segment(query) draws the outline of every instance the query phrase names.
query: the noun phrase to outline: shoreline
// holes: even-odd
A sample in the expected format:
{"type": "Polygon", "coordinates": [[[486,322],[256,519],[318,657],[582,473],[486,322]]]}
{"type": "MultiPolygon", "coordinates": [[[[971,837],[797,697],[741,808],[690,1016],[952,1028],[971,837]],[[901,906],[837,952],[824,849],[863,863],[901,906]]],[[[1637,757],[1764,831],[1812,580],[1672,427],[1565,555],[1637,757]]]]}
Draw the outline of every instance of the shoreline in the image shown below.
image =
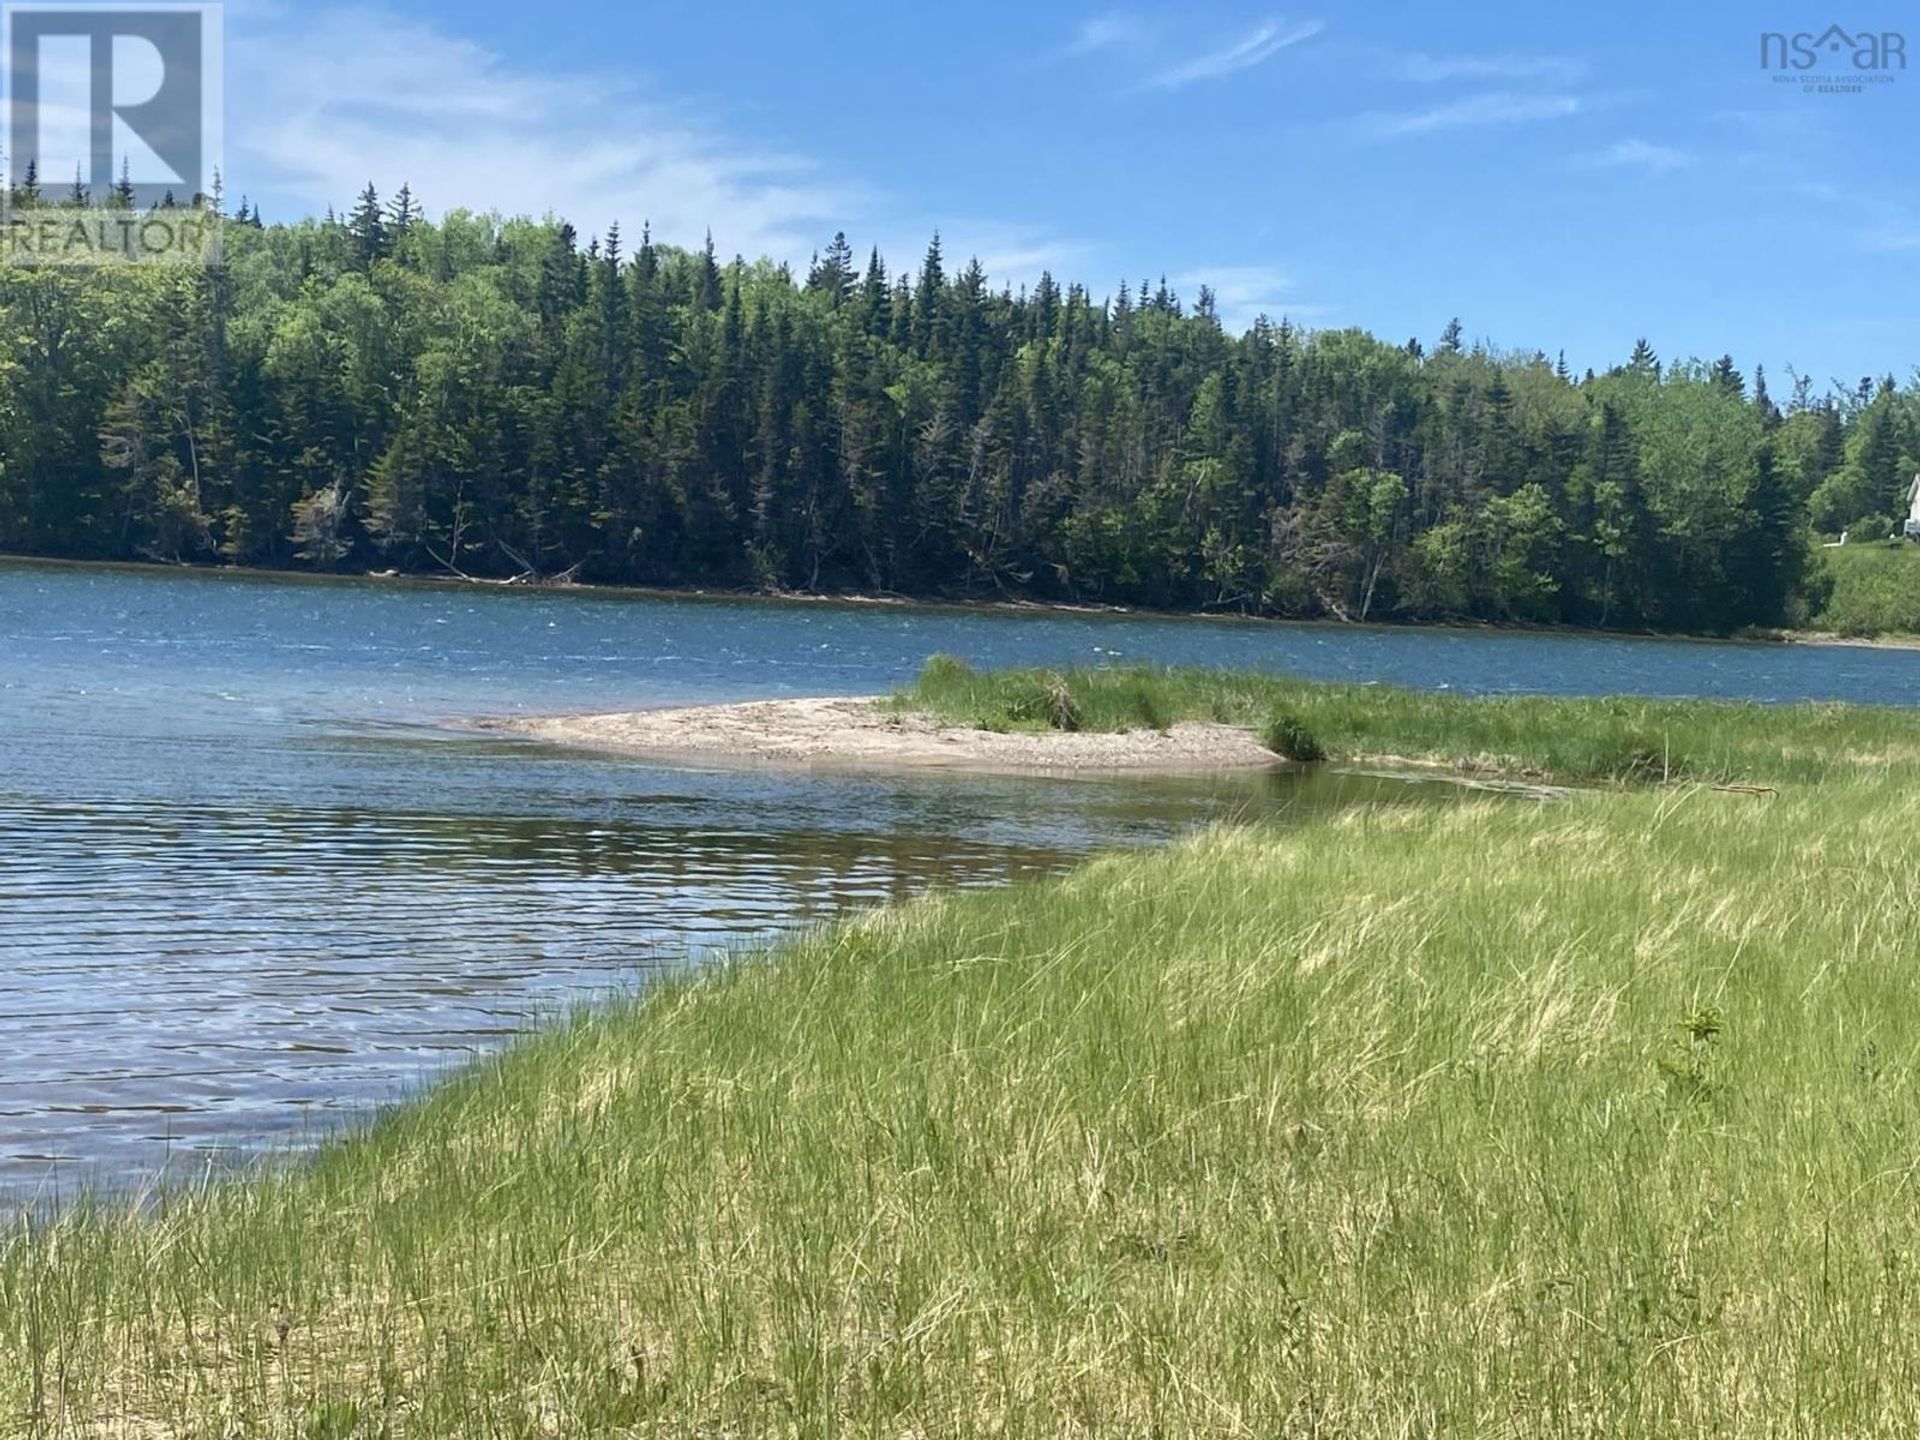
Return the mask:
{"type": "Polygon", "coordinates": [[[1197,621],[1233,625],[1274,626],[1341,632],[1369,631],[1586,637],[1718,645],[1920,648],[1920,632],[1853,637],[1827,632],[1758,627],[1728,635],[1458,619],[1421,621],[1368,620],[1364,622],[1205,610],[1169,610],[1113,603],[1015,598],[986,599],[863,592],[766,591],[715,586],[614,585],[591,582],[550,583],[420,572],[382,571],[342,572],[237,565],[171,564],[138,560],[77,559],[0,551],[0,566],[109,571],[143,575],[210,577],[248,582],[380,585],[437,589],[460,588],[492,593],[591,597],[600,599],[676,601],[942,611],[968,614],[1057,615],[1149,621],[1197,621]]]}
{"type": "Polygon", "coordinates": [[[1047,776],[1188,775],[1276,768],[1289,763],[1262,746],[1244,726],[1183,721],[1163,731],[1142,728],[1122,732],[992,731],[944,724],[925,714],[884,709],[882,696],[784,699],[600,713],[488,718],[470,723],[476,728],[563,746],[665,761],[825,770],[896,771],[942,770],[961,773],[1047,776]]]}
{"type": "MultiPolygon", "coordinates": [[[[1113,732],[1042,730],[994,731],[943,723],[926,713],[885,709],[886,696],[777,699],[626,711],[487,718],[457,722],[461,728],[634,759],[712,767],[742,767],[848,773],[943,773],[1055,779],[1183,778],[1309,768],[1270,752],[1245,726],[1183,720],[1163,731],[1145,728],[1113,732]]],[[[1520,768],[1364,752],[1333,762],[1342,773],[1408,781],[1443,782],[1472,789],[1560,800],[1574,788],[1520,768]]]]}
{"type": "MultiPolygon", "coordinates": [[[[0,1282],[35,1305],[33,1325],[0,1326],[0,1411],[37,1414],[36,1377],[56,1373],[47,1424],[198,1435],[239,1414],[319,1434],[312,1417],[462,1435],[544,1403],[550,1433],[849,1431],[872,1419],[875,1367],[891,1366],[907,1427],[954,1414],[952,1397],[987,1397],[971,1428],[1047,1432],[1096,1386],[1106,1413],[1187,1434],[1217,1428],[1223,1395],[1256,1433],[1285,1432],[1318,1368],[1276,1399],[1272,1367],[1214,1334],[1267,1334],[1310,1286],[1338,1374],[1442,1375],[1429,1394],[1322,1389],[1349,1431],[1398,1406],[1440,1408],[1485,1373],[1487,1295],[1617,1246],[1659,1255],[1702,1244],[1716,1304],[1776,1325],[1697,1332],[1699,1346],[1771,1348],[1862,1387],[1883,1380],[1878,1352],[1843,1324],[1814,1352],[1781,1293],[1865,1307],[1884,1299],[1884,1263],[1869,1243],[1828,1254],[1804,1214],[1857,1212],[1862,1169],[1898,1176],[1908,1146],[1897,1089],[1847,1134],[1805,1119],[1863,1077],[1857,1047],[1833,1041],[1863,1024],[1896,1056],[1913,1049],[1901,1006],[1908,911],[1883,886],[1834,905],[1832,854],[1864,844],[1867,880],[1899,872],[1920,750],[1883,768],[1878,711],[1826,719],[1726,709],[1754,730],[1740,754],[1773,764],[1817,737],[1836,770],[1769,794],[1767,815],[1638,787],[1601,792],[1579,810],[1488,803],[1343,808],[1285,828],[1231,823],[1165,846],[1098,857],[1051,879],[889,901],[513,1041],[287,1168],[183,1188],[150,1212],[99,1204],[0,1247],[0,1282]],[[1395,1234],[1396,1304],[1352,1262],[1355,1202],[1393,1180],[1459,1221],[1395,1234]],[[1036,1266],[1084,1280],[1104,1308],[1184,1349],[1087,1346],[1083,1299],[1032,1282],[1036,1266]],[[1726,1170],[1698,1164],[1697,1147],[1735,1125],[1804,1139],[1801,1170],[1779,1185],[1777,1146],[1720,1145],[1726,1170]],[[1303,1240],[1246,1284],[1233,1259],[1273,1246],[1272,1210],[1245,1195],[1282,1195],[1303,1240]],[[1612,1111],[1656,1137],[1650,1149],[1595,1146],[1593,1117],[1612,1111]],[[1511,1213],[1513,1246],[1487,1247],[1473,1213],[1511,1213]],[[1697,1221],[1731,1190],[1750,1197],[1703,1243],[1697,1221]],[[822,1317],[853,1317],[854,1340],[822,1347],[822,1317]],[[1621,1218],[1605,1207],[1623,1184],[1654,1200],[1621,1218]],[[1607,1218],[1568,1241],[1567,1202],[1607,1218]],[[763,1357],[776,1348],[807,1366],[791,1385],[763,1357]],[[1726,983],[1699,1009],[1700,976],[1726,983]]],[[[1545,1387],[1586,1376],[1588,1409],[1622,1430],[1638,1405],[1690,1414],[1727,1401],[1713,1382],[1732,1364],[1633,1367],[1620,1409],[1620,1334],[1646,1338],[1646,1280],[1594,1262],[1595,1324],[1566,1325],[1560,1296],[1541,1302],[1551,1352],[1536,1372],[1526,1334],[1498,1375],[1545,1387]]],[[[468,722],[494,732],[660,730],[682,752],[727,714],[813,707],[844,734],[917,718],[859,696],[468,722]]],[[[1443,700],[1459,754],[1480,750],[1475,713],[1514,710],[1532,756],[1606,714],[1605,701],[1443,700]]],[[[1792,1415],[1810,1381],[1763,1366],[1753,1413],[1792,1415]]],[[[1383,745],[1424,743],[1403,698],[1370,733],[1383,745]]],[[[977,732],[1056,746],[1087,732],[977,732]]],[[[1888,1430],[1892,1407],[1861,1414],[1863,1434],[1888,1430]]],[[[1713,720],[1712,701],[1654,711],[1713,720]]]]}
{"type": "MultiPolygon", "coordinates": [[[[314,1415],[463,1435],[550,1397],[551,1433],[708,1432],[859,1429],[877,1365],[939,1388],[894,1409],[911,1423],[954,1414],[952,1396],[987,1397],[973,1428],[1047,1431],[1095,1386],[1108,1412],[1187,1434],[1217,1428],[1224,1395],[1257,1433],[1284,1433],[1317,1369],[1276,1399],[1272,1368],[1213,1334],[1266,1334],[1311,1285],[1335,1374],[1368,1376],[1383,1354],[1430,1393],[1323,1388],[1348,1431],[1397,1406],[1441,1407],[1486,1371],[1485,1296],[1617,1245],[1652,1254],[1706,1244],[1717,1304],[1757,1320],[1692,1341],[1742,1355],[1763,1346],[1864,1387],[1885,1376],[1849,1326],[1809,1334],[1779,1295],[1863,1306],[1884,1300],[1884,1265],[1875,1249],[1805,1243],[1805,1213],[1861,1214],[1861,1169],[1898,1176],[1908,1147],[1897,1093],[1845,1134],[1805,1119],[1862,1079],[1856,1047],[1833,1043],[1865,1013],[1896,1055],[1912,1048],[1897,1005],[1908,915],[1894,897],[1836,907],[1827,854],[1870,837],[1873,873],[1897,871],[1911,803],[1878,780],[1783,792],[1771,823],[1646,792],[1610,794],[1577,815],[1534,806],[1424,806],[1273,831],[1231,826],[1160,849],[1104,856],[1045,883],[941,893],[883,906],[512,1044],[281,1175],[184,1189],[153,1213],[101,1205],[0,1248],[0,1281],[33,1304],[34,1325],[0,1326],[0,1407],[30,1414],[35,1377],[51,1373],[47,1426],[198,1435],[239,1414],[315,1434],[314,1415]],[[1454,1211],[1397,1245],[1395,1305],[1351,1262],[1356,1193],[1381,1195],[1385,1176],[1454,1211]],[[1032,1277],[1037,1264],[1097,1287],[1103,1304],[1182,1350],[1093,1346],[1032,1277]],[[1723,1169],[1698,1164],[1697,1147],[1735,1123],[1804,1140],[1800,1171],[1779,1185],[1777,1147],[1722,1144],[1723,1169]],[[1271,1210],[1246,1194],[1285,1196],[1298,1261],[1246,1278],[1232,1260],[1274,1245],[1271,1210]],[[785,1346],[831,1382],[739,1384],[785,1346]],[[1592,1139],[1609,1106],[1657,1138],[1622,1155],[1592,1139]],[[1566,1238],[1566,1196],[1607,1216],[1601,1231],[1566,1238]],[[1511,1213],[1513,1246],[1485,1246],[1474,1212],[1511,1213]],[[1731,1190],[1750,1197],[1703,1243],[1697,1220],[1731,1190]],[[821,1349],[821,1316],[858,1320],[856,1341],[821,1349]],[[1702,974],[1725,977],[1725,1000],[1689,1011],[1702,974]],[[1653,1199],[1620,1218],[1604,1207],[1624,1184],[1653,1199]],[[915,1284],[912,1314],[927,1344],[903,1333],[900,1276],[915,1284]],[[1747,1048],[1694,1036],[1729,1017],[1747,1048]],[[1837,965],[1873,983],[1852,991],[1830,981],[1837,965]],[[1015,1235],[1031,1252],[987,1267],[1015,1235]],[[1168,1370],[1203,1382],[1160,1390],[1168,1370]]],[[[1619,1326],[1645,1326],[1646,1281],[1594,1262],[1591,1302],[1606,1323],[1568,1325],[1550,1296],[1542,1387],[1580,1377],[1602,1422],[1630,1431],[1633,1405],[1690,1413],[1725,1403],[1722,1364],[1633,1367],[1621,1401],[1619,1326]]],[[[1762,1365],[1754,1414],[1792,1416],[1809,1380],[1762,1365]]],[[[1861,1433],[1887,1432],[1892,1407],[1860,1415],[1861,1433]]],[[[1523,1335],[1502,1382],[1537,1354],[1523,1335]]]]}
{"type": "Polygon", "coordinates": [[[1920,650],[1920,634],[1905,632],[1890,632],[1874,635],[1850,635],[1828,631],[1781,630],[1761,632],[1752,637],[1759,643],[1840,648],[1920,650]]]}

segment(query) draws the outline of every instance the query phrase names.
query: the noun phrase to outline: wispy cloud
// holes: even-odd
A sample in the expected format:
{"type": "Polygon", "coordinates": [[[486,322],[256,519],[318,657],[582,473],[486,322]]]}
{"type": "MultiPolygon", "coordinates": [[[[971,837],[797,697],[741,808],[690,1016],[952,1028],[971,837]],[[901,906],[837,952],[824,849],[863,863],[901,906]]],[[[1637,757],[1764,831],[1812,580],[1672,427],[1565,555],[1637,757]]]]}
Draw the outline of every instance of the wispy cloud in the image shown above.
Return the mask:
{"type": "Polygon", "coordinates": [[[1547,55],[1502,54],[1436,56],[1423,53],[1402,56],[1398,68],[1407,79],[1421,83],[1439,83],[1458,80],[1499,81],[1535,80],[1572,81],[1584,71],[1583,63],[1573,58],[1547,55]]]}
{"type": "Polygon", "coordinates": [[[1172,278],[1172,283],[1180,293],[1192,299],[1203,285],[1212,290],[1222,325],[1230,331],[1245,331],[1262,315],[1277,319],[1283,315],[1300,320],[1314,319],[1329,312],[1327,306],[1305,302],[1292,294],[1294,282],[1284,271],[1270,265],[1224,265],[1192,269],[1172,278]]]}
{"type": "Polygon", "coordinates": [[[1544,121],[1573,115],[1581,109],[1580,97],[1566,93],[1536,94],[1496,91],[1471,95],[1458,100],[1416,110],[1399,112],[1372,112],[1359,117],[1357,123],[1362,133],[1380,139],[1401,138],[1448,131],[1544,121]]]}
{"type": "Polygon", "coordinates": [[[1166,22],[1148,19],[1132,12],[1115,10],[1084,19],[1060,53],[1071,58],[1111,57],[1112,62],[1135,71],[1135,90],[1174,90],[1208,80],[1217,80],[1259,66],[1283,50],[1315,36],[1326,27],[1320,19],[1290,22],[1268,17],[1233,39],[1204,48],[1194,35],[1178,33],[1166,22]]]}
{"type": "Polygon", "coordinates": [[[1149,27],[1137,16],[1116,11],[1089,18],[1081,23],[1067,49],[1068,55],[1087,55],[1109,50],[1136,46],[1146,42],[1150,33],[1149,27]]]}
{"type": "Polygon", "coordinates": [[[916,264],[937,224],[952,265],[978,254],[996,285],[1029,283],[1045,267],[1073,264],[1083,248],[1039,229],[988,217],[936,217],[800,153],[741,138],[693,104],[606,74],[545,72],[515,63],[435,26],[379,11],[306,9],[243,0],[228,5],[229,192],[267,201],[273,220],[347,206],[370,179],[386,197],[406,181],[434,214],[457,208],[568,218],[585,234],[603,233],[617,219],[633,238],[646,220],[658,239],[696,246],[710,228],[723,255],[767,256],[798,265],[840,228],[864,248],[875,239],[894,268],[916,264]]]}
{"type": "Polygon", "coordinates": [[[869,208],[871,192],[802,155],[738,139],[689,115],[689,108],[607,75],[541,74],[433,26],[377,11],[290,10],[247,7],[229,18],[230,187],[313,211],[346,204],[369,179],[388,194],[406,180],[436,212],[456,207],[566,216],[587,233],[620,219],[633,231],[650,218],[657,234],[678,243],[697,243],[709,226],[722,246],[749,255],[800,256],[845,217],[869,208]]]}
{"type": "Polygon", "coordinates": [[[1692,165],[1696,158],[1691,152],[1677,147],[1652,143],[1636,138],[1629,138],[1616,143],[1591,160],[1593,165],[1604,168],[1631,168],[1657,175],[1663,175],[1692,165]]]}
{"type": "Polygon", "coordinates": [[[1260,65],[1282,50],[1315,36],[1325,28],[1323,22],[1316,20],[1293,23],[1265,20],[1238,40],[1219,48],[1200,53],[1156,72],[1145,81],[1146,88],[1172,89],[1207,80],[1218,79],[1260,65]]]}

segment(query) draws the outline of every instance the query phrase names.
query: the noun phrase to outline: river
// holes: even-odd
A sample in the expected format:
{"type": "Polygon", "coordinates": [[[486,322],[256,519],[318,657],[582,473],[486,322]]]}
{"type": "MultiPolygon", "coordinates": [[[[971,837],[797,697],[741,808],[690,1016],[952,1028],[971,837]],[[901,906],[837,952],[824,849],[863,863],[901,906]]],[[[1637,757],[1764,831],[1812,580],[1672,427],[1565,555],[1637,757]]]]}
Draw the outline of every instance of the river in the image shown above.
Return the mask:
{"type": "Polygon", "coordinates": [[[1407,787],[1338,779],[1120,783],[950,776],[844,776],[672,767],[583,755],[463,732],[449,723],[478,716],[882,691],[909,677],[928,653],[948,650],[980,665],[1141,661],[1238,666],[1474,692],[1635,693],[1920,704],[1920,654],[1888,650],[1726,644],[1550,634],[1352,628],[1094,615],[622,596],[0,563],[0,1193],[41,1197],[88,1183],[136,1184],[310,1141],[573,1003],[635,988],[652,975],[841,911],[944,885],[987,884],[1057,869],[1096,849],[1149,843],[1226,816],[1281,816],[1367,796],[1398,800],[1407,787]]]}

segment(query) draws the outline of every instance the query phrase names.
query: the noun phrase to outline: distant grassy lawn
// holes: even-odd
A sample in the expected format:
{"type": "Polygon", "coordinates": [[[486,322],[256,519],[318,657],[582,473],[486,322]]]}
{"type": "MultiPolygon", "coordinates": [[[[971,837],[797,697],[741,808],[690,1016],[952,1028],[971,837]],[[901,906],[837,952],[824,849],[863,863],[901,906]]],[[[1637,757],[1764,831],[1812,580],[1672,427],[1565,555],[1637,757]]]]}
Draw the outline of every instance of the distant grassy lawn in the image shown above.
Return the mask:
{"type": "Polygon", "coordinates": [[[1819,549],[1816,562],[1831,588],[1830,597],[1808,621],[1810,628],[1852,636],[1891,634],[1920,635],[1920,546],[1902,542],[1871,542],[1819,549]]]}
{"type": "Polygon", "coordinates": [[[992,730],[1066,728],[1098,731],[1161,727],[1192,719],[1248,725],[1264,732],[1276,716],[1289,716],[1334,760],[1387,756],[1428,763],[1528,773],[1568,781],[1685,779],[1761,783],[1817,780],[1832,773],[1920,765],[1920,713],[1892,708],[1652,700],[1633,698],[1476,697],[1366,685],[1329,684],[1246,672],[1141,667],[976,672],[950,657],[936,657],[891,703],[957,724],[992,730]]]}
{"type": "MultiPolygon", "coordinates": [[[[0,1434],[242,1436],[1609,1436],[1902,1435],[1920,1412],[1920,1205],[1915,1199],[1920,1038],[1915,969],[1920,773],[1908,731],[1885,714],[1656,708],[1697,752],[1758,766],[1768,718],[1793,746],[1826,743],[1819,767],[1781,761],[1777,794],[1631,787],[1544,805],[1507,800],[1361,808],[1295,829],[1240,828],[999,892],[941,895],[874,913],[517,1046],[309,1166],[175,1200],[148,1218],[80,1211],[0,1245],[0,1434]]],[[[1558,755],[1546,732],[1616,725],[1608,703],[1455,701],[1299,686],[1284,697],[1341,743],[1446,754],[1558,755]]]]}

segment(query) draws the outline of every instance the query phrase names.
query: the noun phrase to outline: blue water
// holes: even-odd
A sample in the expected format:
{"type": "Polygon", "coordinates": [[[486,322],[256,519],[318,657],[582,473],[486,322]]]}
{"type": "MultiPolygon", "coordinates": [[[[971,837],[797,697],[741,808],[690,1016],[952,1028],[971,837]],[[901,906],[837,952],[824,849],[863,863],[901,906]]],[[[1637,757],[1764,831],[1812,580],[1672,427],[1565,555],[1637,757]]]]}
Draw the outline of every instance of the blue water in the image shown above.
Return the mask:
{"type": "Polygon", "coordinates": [[[461,732],[445,722],[481,716],[887,690],[940,650],[986,665],[1141,660],[1231,666],[1469,691],[1613,692],[1920,704],[1920,653],[1531,634],[1400,630],[895,607],[670,599],[0,564],[0,1188],[17,1193],[89,1180],[128,1181],[307,1138],[504,1039],[556,1005],[629,987],[716,949],[937,884],[985,884],[1054,869],[1095,848],[1151,842],[1224,815],[1272,814],[1314,799],[1286,783],[1160,784],[699,770],[585,756],[461,732]]]}

